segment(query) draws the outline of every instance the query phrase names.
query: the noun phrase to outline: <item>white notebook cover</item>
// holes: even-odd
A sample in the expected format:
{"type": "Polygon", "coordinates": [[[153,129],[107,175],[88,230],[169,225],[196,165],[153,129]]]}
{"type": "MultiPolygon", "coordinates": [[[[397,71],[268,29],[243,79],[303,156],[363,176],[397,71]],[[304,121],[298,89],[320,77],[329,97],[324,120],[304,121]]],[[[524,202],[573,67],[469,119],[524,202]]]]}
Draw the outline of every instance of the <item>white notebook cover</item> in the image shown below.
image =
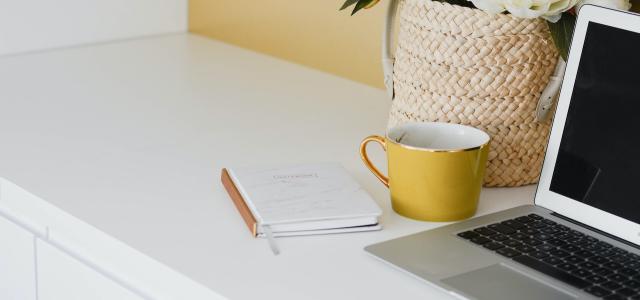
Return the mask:
{"type": "Polygon", "coordinates": [[[301,230],[333,229],[348,226],[358,226],[375,224],[382,211],[371,197],[348,173],[340,164],[333,163],[300,165],[280,168],[237,168],[229,169],[229,174],[260,226],[269,224],[274,232],[278,231],[278,223],[288,231],[301,230]],[[311,228],[304,225],[315,224],[311,228]],[[352,218],[355,223],[348,220],[352,218]]]}

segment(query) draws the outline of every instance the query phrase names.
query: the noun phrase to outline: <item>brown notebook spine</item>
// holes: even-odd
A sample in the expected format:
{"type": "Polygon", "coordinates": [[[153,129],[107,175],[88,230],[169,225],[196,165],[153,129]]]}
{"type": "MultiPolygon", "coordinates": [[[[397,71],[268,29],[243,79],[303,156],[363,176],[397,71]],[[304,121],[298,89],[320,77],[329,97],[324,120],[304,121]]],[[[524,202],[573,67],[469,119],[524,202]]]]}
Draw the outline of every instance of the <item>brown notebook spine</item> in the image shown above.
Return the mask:
{"type": "Polygon", "coordinates": [[[248,227],[254,237],[257,237],[257,222],[255,218],[251,212],[244,198],[243,198],[236,185],[233,181],[226,168],[223,168],[221,174],[221,179],[222,183],[226,190],[248,227]]]}

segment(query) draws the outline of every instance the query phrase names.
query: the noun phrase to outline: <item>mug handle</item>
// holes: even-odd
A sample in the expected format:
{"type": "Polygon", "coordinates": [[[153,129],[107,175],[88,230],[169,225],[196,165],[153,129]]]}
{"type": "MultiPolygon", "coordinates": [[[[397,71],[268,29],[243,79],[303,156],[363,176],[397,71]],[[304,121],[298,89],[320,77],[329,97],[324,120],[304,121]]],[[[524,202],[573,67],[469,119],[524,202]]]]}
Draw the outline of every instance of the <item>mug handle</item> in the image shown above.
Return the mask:
{"type": "Polygon", "coordinates": [[[362,160],[368,169],[389,189],[389,178],[383,174],[373,165],[368,156],[367,152],[366,147],[369,142],[376,142],[381,145],[384,151],[386,151],[386,142],[384,137],[373,135],[366,138],[361,142],[360,149],[360,155],[362,160]]]}

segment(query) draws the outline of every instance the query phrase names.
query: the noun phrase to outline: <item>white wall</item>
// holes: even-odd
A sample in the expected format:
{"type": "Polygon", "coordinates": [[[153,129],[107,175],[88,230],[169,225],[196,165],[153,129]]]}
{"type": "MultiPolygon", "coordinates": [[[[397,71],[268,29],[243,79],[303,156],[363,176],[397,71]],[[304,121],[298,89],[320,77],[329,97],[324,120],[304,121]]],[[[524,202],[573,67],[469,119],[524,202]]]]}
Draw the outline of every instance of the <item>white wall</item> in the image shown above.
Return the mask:
{"type": "Polygon", "coordinates": [[[187,28],[188,0],[0,0],[0,55],[10,54],[98,42],[166,33],[179,32],[185,32],[187,28]]]}

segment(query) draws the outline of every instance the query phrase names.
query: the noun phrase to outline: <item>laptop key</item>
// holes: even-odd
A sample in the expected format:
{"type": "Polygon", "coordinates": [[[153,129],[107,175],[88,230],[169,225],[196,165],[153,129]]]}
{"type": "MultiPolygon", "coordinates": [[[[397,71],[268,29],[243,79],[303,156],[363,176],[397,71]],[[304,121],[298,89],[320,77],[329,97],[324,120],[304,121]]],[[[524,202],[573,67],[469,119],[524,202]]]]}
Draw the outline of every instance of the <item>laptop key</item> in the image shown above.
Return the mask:
{"type": "Polygon", "coordinates": [[[490,250],[495,250],[505,247],[501,244],[496,242],[491,242],[483,244],[483,248],[484,247],[490,250]]]}
{"type": "Polygon", "coordinates": [[[591,243],[587,240],[583,238],[583,239],[578,240],[573,242],[574,245],[578,246],[583,247],[591,243]]]}
{"type": "Polygon", "coordinates": [[[612,291],[616,290],[622,287],[622,285],[616,282],[612,281],[610,281],[600,284],[603,287],[612,291]]]}
{"type": "Polygon", "coordinates": [[[628,298],[623,296],[622,296],[618,294],[611,294],[611,295],[604,297],[603,300],[624,300],[628,298]]]}
{"type": "Polygon", "coordinates": [[[529,235],[528,234],[524,234],[519,232],[520,233],[518,233],[511,235],[511,238],[519,240],[521,240],[529,238],[529,235]]]}
{"type": "Polygon", "coordinates": [[[561,246],[562,250],[569,252],[575,252],[580,250],[581,248],[578,247],[574,245],[569,244],[567,245],[561,246]]]}
{"type": "Polygon", "coordinates": [[[491,242],[491,240],[483,236],[479,236],[471,239],[471,242],[481,245],[486,243],[491,242]]]}
{"type": "Polygon", "coordinates": [[[602,283],[608,281],[605,277],[597,275],[593,275],[586,278],[586,279],[592,282],[597,284],[598,283],[602,283]]]}
{"type": "Polygon", "coordinates": [[[572,230],[570,231],[571,233],[572,234],[576,236],[583,237],[585,236],[585,234],[579,231],[575,230],[572,230]]]}
{"type": "Polygon", "coordinates": [[[621,288],[623,289],[616,290],[616,293],[627,297],[632,296],[636,294],[636,291],[633,290],[628,288],[621,288]]]}
{"type": "Polygon", "coordinates": [[[629,261],[622,263],[625,267],[628,267],[636,270],[640,270],[640,261],[630,260],[632,261],[629,261]]]}
{"type": "Polygon", "coordinates": [[[474,229],[474,232],[478,233],[485,236],[488,236],[497,234],[497,232],[488,228],[485,227],[482,227],[474,229]]]}
{"type": "Polygon", "coordinates": [[[573,264],[565,262],[566,263],[563,263],[556,265],[556,267],[565,271],[571,271],[577,269],[578,267],[573,264]]]}
{"type": "Polygon", "coordinates": [[[553,238],[553,236],[549,234],[543,233],[539,233],[533,236],[536,239],[543,241],[549,240],[549,239],[553,238]]]}
{"type": "Polygon", "coordinates": [[[527,224],[525,223],[531,223],[535,221],[535,220],[529,217],[525,216],[520,216],[522,217],[515,218],[515,220],[521,223],[527,224]]]}
{"type": "Polygon", "coordinates": [[[509,258],[516,257],[520,255],[521,255],[521,253],[513,249],[509,248],[502,248],[495,251],[498,253],[509,258]]]}
{"type": "Polygon", "coordinates": [[[611,295],[611,291],[604,289],[598,286],[592,286],[587,288],[586,287],[585,291],[597,297],[604,297],[609,295],[610,293],[611,295]]]}
{"type": "Polygon", "coordinates": [[[567,243],[559,239],[555,238],[554,239],[548,240],[547,243],[548,243],[555,246],[562,246],[567,245],[567,243]]]}
{"type": "MultiPolygon", "coordinates": [[[[633,253],[629,253],[626,255],[635,260],[640,260],[640,255],[633,253]]],[[[601,242],[602,243],[606,244],[607,243],[601,242]]]]}
{"type": "Polygon", "coordinates": [[[598,265],[588,261],[580,264],[579,265],[580,267],[586,269],[591,270],[593,270],[600,267],[598,265]]]}
{"type": "Polygon", "coordinates": [[[640,288],[640,282],[635,280],[631,280],[621,283],[624,284],[626,288],[627,287],[632,289],[636,289],[640,288]]]}
{"type": "Polygon", "coordinates": [[[523,239],[522,242],[528,245],[533,246],[537,246],[542,244],[544,243],[540,241],[532,238],[526,238],[528,239],[523,239]]]}
{"type": "Polygon", "coordinates": [[[533,228],[524,228],[519,230],[519,233],[522,234],[529,236],[535,235],[541,232],[533,228]]]}
{"type": "Polygon", "coordinates": [[[597,254],[603,257],[610,257],[616,255],[616,253],[610,250],[605,250],[607,249],[603,250],[597,251],[597,254]]]}
{"type": "Polygon", "coordinates": [[[516,240],[511,239],[501,242],[506,246],[514,248],[523,245],[523,244],[516,240]]]}
{"type": "Polygon", "coordinates": [[[536,252],[529,253],[529,255],[535,258],[540,259],[544,258],[549,256],[550,255],[545,252],[539,251],[534,251],[536,252]]]}
{"type": "Polygon", "coordinates": [[[616,273],[616,274],[609,275],[608,278],[613,281],[619,282],[621,283],[627,281],[629,278],[623,275],[619,274],[616,273]]]}
{"type": "Polygon", "coordinates": [[[579,278],[579,277],[572,275],[552,266],[537,260],[529,256],[520,255],[514,258],[514,262],[515,261],[533,269],[577,288],[582,289],[590,285],[591,284],[587,281],[579,278]]]}
{"type": "Polygon", "coordinates": [[[582,278],[593,275],[593,273],[588,270],[579,268],[580,269],[578,269],[571,271],[572,274],[582,278]]]}
{"type": "Polygon", "coordinates": [[[629,253],[625,250],[620,248],[615,247],[611,249],[613,251],[619,254],[627,254],[629,253]]]}
{"type": "Polygon", "coordinates": [[[626,267],[632,268],[638,270],[640,269],[640,261],[632,261],[628,262],[625,262],[623,265],[626,267]]]}
{"type": "Polygon", "coordinates": [[[543,262],[544,262],[551,265],[556,265],[564,262],[564,261],[558,258],[551,256],[544,259],[543,258],[543,262]]]}
{"type": "Polygon", "coordinates": [[[562,258],[571,255],[567,252],[562,250],[555,249],[557,250],[553,250],[549,251],[550,254],[556,257],[562,258]]]}
{"type": "Polygon", "coordinates": [[[549,225],[553,225],[557,224],[557,223],[553,221],[548,219],[545,219],[541,221],[549,225]]]}
{"type": "Polygon", "coordinates": [[[581,239],[582,238],[574,235],[571,235],[565,239],[568,242],[572,243],[581,239]]]}
{"type": "Polygon", "coordinates": [[[591,261],[598,264],[603,264],[609,262],[609,258],[608,260],[607,258],[598,255],[588,258],[591,261]]]}
{"type": "Polygon", "coordinates": [[[536,251],[536,249],[530,246],[526,245],[522,245],[515,248],[516,250],[525,253],[527,253],[536,251]]]}
{"type": "Polygon", "coordinates": [[[598,244],[591,243],[591,244],[584,246],[583,245],[583,249],[594,252],[599,253],[603,252],[608,251],[607,249],[597,245],[598,244]]]}
{"type": "Polygon", "coordinates": [[[538,221],[537,222],[531,223],[530,222],[530,227],[537,229],[539,229],[547,227],[548,225],[542,222],[538,221]]]}
{"type": "Polygon", "coordinates": [[[569,263],[576,264],[580,263],[584,261],[585,260],[579,257],[574,255],[575,256],[570,256],[563,259],[569,263]]]}
{"type": "Polygon", "coordinates": [[[503,234],[498,234],[496,235],[489,236],[489,238],[495,241],[504,241],[510,238],[507,236],[503,234]]]}
{"type": "Polygon", "coordinates": [[[616,271],[619,273],[628,276],[633,276],[637,274],[639,272],[631,268],[623,268],[616,271]]]}
{"type": "Polygon", "coordinates": [[[612,261],[623,263],[630,260],[627,256],[618,254],[619,255],[615,255],[608,258],[612,261]]]}
{"type": "Polygon", "coordinates": [[[622,268],[622,265],[618,263],[614,262],[608,262],[601,265],[612,270],[617,270],[622,268]]]}
{"type": "Polygon", "coordinates": [[[599,242],[597,239],[591,236],[585,236],[585,239],[589,240],[591,242],[599,242]]]}
{"type": "Polygon", "coordinates": [[[490,229],[498,232],[504,234],[508,234],[506,235],[512,234],[516,232],[516,229],[514,229],[511,227],[504,225],[505,224],[495,223],[497,224],[492,224],[487,227],[490,228],[490,229]]]}
{"type": "Polygon", "coordinates": [[[467,232],[462,232],[457,234],[458,236],[463,238],[466,239],[470,239],[479,236],[479,234],[475,232],[471,231],[465,231],[467,232]]]}
{"type": "Polygon", "coordinates": [[[517,230],[517,229],[524,228],[525,226],[525,225],[519,222],[512,220],[508,220],[501,223],[507,226],[508,226],[517,230]]]}
{"type": "Polygon", "coordinates": [[[611,270],[603,267],[600,267],[593,270],[593,271],[595,274],[603,276],[607,276],[613,273],[615,273],[611,270]]]}
{"type": "Polygon", "coordinates": [[[575,252],[574,251],[574,255],[584,258],[588,258],[593,256],[595,255],[591,252],[586,250],[580,250],[575,252]]]}
{"type": "Polygon", "coordinates": [[[539,220],[543,220],[544,218],[536,214],[532,214],[534,213],[528,215],[528,217],[532,218],[530,219],[539,220]]]}
{"type": "Polygon", "coordinates": [[[556,248],[552,245],[548,244],[543,244],[535,247],[541,251],[543,251],[547,252],[556,248]]]}
{"type": "Polygon", "coordinates": [[[549,234],[555,234],[560,232],[559,230],[552,227],[548,227],[540,230],[543,232],[549,234]]]}

